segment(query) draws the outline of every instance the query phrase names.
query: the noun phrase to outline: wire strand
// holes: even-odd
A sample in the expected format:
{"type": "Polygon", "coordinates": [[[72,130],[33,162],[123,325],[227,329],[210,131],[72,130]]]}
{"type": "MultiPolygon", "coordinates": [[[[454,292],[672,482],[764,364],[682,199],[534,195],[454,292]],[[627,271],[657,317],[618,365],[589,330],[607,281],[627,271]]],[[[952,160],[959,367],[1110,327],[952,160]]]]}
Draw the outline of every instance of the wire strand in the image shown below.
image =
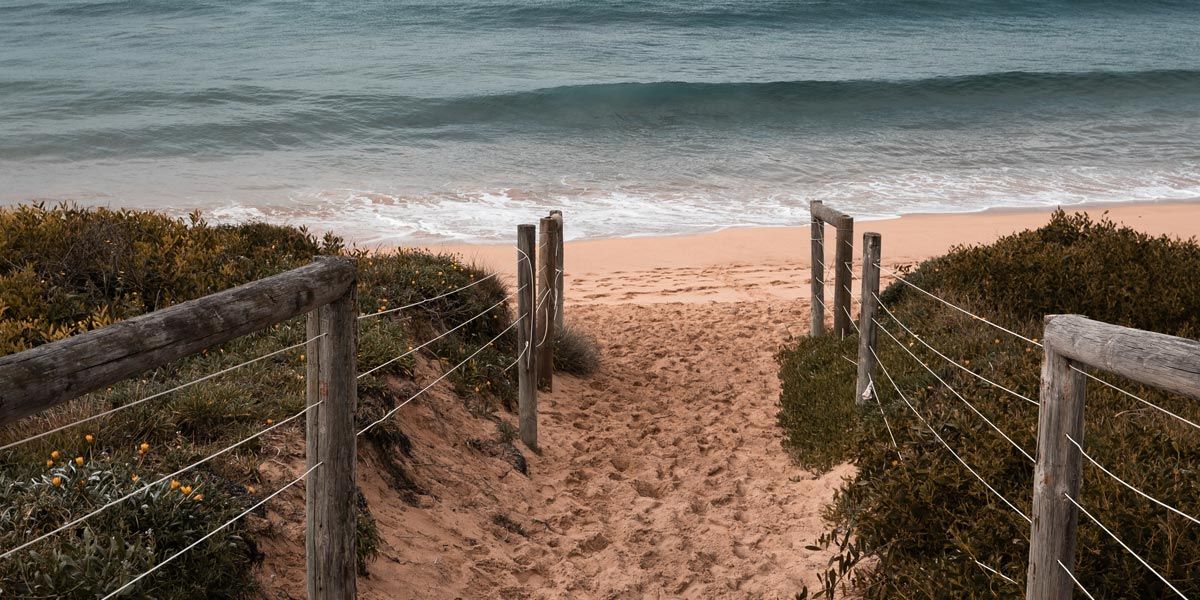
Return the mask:
{"type": "Polygon", "coordinates": [[[410,349],[406,352],[384,362],[356,376],[359,379],[365,377],[432,344],[485,315],[501,305],[507,302],[523,289],[523,287],[516,291],[480,313],[463,322],[451,329],[446,331],[434,338],[425,342],[418,346],[410,349]]]}
{"type": "Polygon", "coordinates": [[[258,357],[212,373],[190,381],[167,390],[161,391],[132,402],[75,421],[71,423],[56,427],[1,446],[0,451],[15,447],[31,441],[45,437],[61,431],[123,411],[146,402],[189,387],[249,365],[300,347],[327,335],[323,333],[302,342],[291,345],[258,357]]]}
{"type": "Polygon", "coordinates": [[[932,298],[966,315],[983,322],[995,328],[1039,347],[1044,346],[1035,340],[1027,337],[973,313],[940,297],[935,295],[911,282],[902,276],[896,271],[877,263],[876,266],[892,275],[898,280],[932,298]]]}
{"type": "Polygon", "coordinates": [[[15,547],[0,554],[0,559],[6,559],[14,554],[39,542],[76,526],[110,508],[148,491],[152,488],[205,463],[294,420],[307,413],[310,409],[320,405],[323,401],[318,401],[301,411],[250,436],[207,456],[202,459],[177,470],[121,497],[111,501],[90,512],[63,525],[15,547]]]}
{"type": "Polygon", "coordinates": [[[1123,548],[1181,598],[1188,600],[1186,596],[1181,592],[1147,562],[1131,549],[1110,530],[1077,501],[1064,492],[1063,497],[1070,501],[1074,505],[1094,523],[1098,526],[1123,548]]]}
{"type": "Polygon", "coordinates": [[[527,341],[525,346],[514,361],[508,366],[504,370],[504,372],[508,372],[514,367],[518,364],[528,351],[530,346],[529,342],[527,341]]]}
{"type": "Polygon", "coordinates": [[[875,381],[873,376],[868,375],[868,389],[874,397],[884,422],[887,431],[899,460],[904,461],[902,453],[900,452],[898,444],[885,412],[879,395],[875,388],[875,381]]]}
{"type": "Polygon", "coordinates": [[[304,480],[312,471],[321,466],[324,462],[320,462],[308,469],[298,477],[258,502],[238,515],[227,521],[207,534],[151,568],[104,597],[102,600],[108,600],[118,595],[139,581],[171,562],[175,559],[234,523],[249,514],[297,483],[304,480]]]}
{"type": "Polygon", "coordinates": [[[493,273],[476,280],[466,285],[442,294],[399,307],[362,315],[357,318],[361,320],[401,311],[428,303],[433,301],[438,300],[468,289],[485,281],[497,277],[498,273],[493,273]]]}
{"type": "Polygon", "coordinates": [[[366,426],[355,435],[360,436],[367,431],[379,424],[388,419],[406,405],[430,389],[439,382],[446,378],[451,373],[464,365],[481,352],[509,331],[513,329],[520,321],[516,319],[514,322],[489,341],[481,346],[473,353],[461,362],[446,371],[432,382],[412,396],[403,402],[393,408],[377,420],[366,426]]]}
{"type": "Polygon", "coordinates": [[[898,386],[883,363],[873,349],[871,349],[872,354],[899,396],[910,409],[943,446],[973,475],[990,491],[1006,505],[1027,522],[1032,524],[1032,519],[1026,515],[1010,502],[994,488],[957,453],[947,443],[909,401],[898,386]]]}
{"type": "Polygon", "coordinates": [[[1149,495],[1125,481],[1111,472],[1098,462],[1084,450],[1080,443],[1075,440],[1068,434],[1064,432],[1064,435],[1081,453],[1090,462],[1096,467],[1109,476],[1129,489],[1156,504],[1200,526],[1200,520],[1149,495]]]}
{"type": "Polygon", "coordinates": [[[1069,570],[1060,559],[1057,562],[1067,575],[1082,592],[1091,600],[1095,600],[1094,596],[1082,585],[1072,572],[1070,568],[1069,570]]]}
{"type": "Polygon", "coordinates": [[[972,558],[972,559],[978,566],[1012,584],[1020,587],[1020,584],[1016,581],[998,570],[983,563],[976,559],[972,558]]]}
{"type": "Polygon", "coordinates": [[[1032,464],[1036,464],[1034,457],[1010,437],[970,402],[951,386],[893,335],[887,328],[876,322],[876,326],[882,331],[932,375],[945,387],[965,404],[994,430],[1027,458],[1032,464]]]}
{"type": "Polygon", "coordinates": [[[883,309],[889,316],[896,323],[920,343],[943,359],[953,364],[962,370],[973,376],[1018,398],[1039,407],[1039,402],[1032,399],[995,382],[980,374],[975,372],[947,356],[928,343],[900,320],[896,315],[883,304],[876,295],[875,297],[879,307],[883,309]]]}
{"type": "Polygon", "coordinates": [[[1157,405],[1102,379],[1083,370],[1071,365],[1071,369],[1111,389],[1121,393],[1133,399],[1194,428],[1200,429],[1200,425],[1167,409],[1157,405]]]}

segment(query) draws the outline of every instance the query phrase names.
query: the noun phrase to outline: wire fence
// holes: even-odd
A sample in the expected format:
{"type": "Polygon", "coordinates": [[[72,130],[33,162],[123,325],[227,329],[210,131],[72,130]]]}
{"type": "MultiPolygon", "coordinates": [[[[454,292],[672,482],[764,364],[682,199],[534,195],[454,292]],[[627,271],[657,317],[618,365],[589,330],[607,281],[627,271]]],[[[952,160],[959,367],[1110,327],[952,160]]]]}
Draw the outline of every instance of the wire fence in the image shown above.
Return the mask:
{"type": "MultiPolygon", "coordinates": [[[[862,318],[863,301],[868,298],[882,313],[869,321],[872,329],[883,333],[900,355],[910,361],[965,407],[978,419],[1019,453],[1031,466],[1039,463],[1032,451],[1022,446],[966,394],[953,384],[942,368],[933,366],[912,349],[914,342],[948,366],[979,384],[1027,404],[1042,407],[1042,402],[969,366],[970,360],[956,359],[933,343],[934,338],[921,335],[880,298],[879,294],[864,287],[862,293],[852,298],[860,307],[858,318],[862,318]],[[901,333],[894,333],[884,320],[899,328],[901,333]]],[[[1033,517],[1019,509],[1014,501],[1007,497],[942,436],[928,418],[908,396],[893,376],[892,368],[871,344],[868,354],[881,371],[898,401],[923,425],[923,429],[1001,505],[1028,525],[1034,525],[1033,517]]],[[[945,307],[1037,349],[1045,349],[1045,343],[983,316],[978,312],[941,296],[925,286],[916,283],[906,274],[877,262],[867,265],[890,275],[897,284],[911,289],[945,307]]],[[[1147,501],[1193,524],[1200,525],[1200,520],[1172,503],[1155,497],[1115,474],[1091,455],[1079,440],[1066,434],[1066,439],[1083,459],[1115,482],[1147,501]]],[[[1176,595],[1186,597],[1174,584],[1073,497],[1064,495],[1067,500],[1176,595]]],[[[1072,364],[1071,370],[1120,394],[1194,429],[1200,429],[1197,423],[1072,364]]],[[[904,456],[873,376],[868,373],[867,388],[875,398],[888,438],[900,461],[904,456]]],[[[1058,559],[1054,569],[1064,573],[1072,585],[1088,598],[1095,598],[1081,583],[1070,566],[1058,559]]],[[[980,568],[1010,584],[1024,589],[1023,583],[972,557],[980,568]]],[[[845,304],[841,309],[854,326],[854,330],[862,337],[864,325],[854,323],[855,316],[845,304]]],[[[813,262],[826,274],[829,269],[814,252],[813,262]]],[[[828,313],[829,309],[818,296],[812,299],[828,313]]],[[[845,358],[857,366],[863,360],[860,347],[860,360],[845,358]]]]}
{"type": "MultiPolygon", "coordinates": [[[[21,552],[33,550],[37,544],[86,524],[123,503],[130,502],[167,484],[175,485],[181,476],[262,438],[267,434],[296,423],[303,416],[311,420],[325,401],[309,399],[304,409],[232,443],[208,453],[184,466],[98,505],[79,516],[66,518],[63,523],[0,552],[0,560],[14,560],[21,552]]],[[[279,355],[305,347],[316,348],[330,340],[330,332],[322,332],[303,341],[280,348],[130,402],[53,427],[5,444],[0,450],[10,449],[83,424],[94,422],[279,355]]],[[[210,530],[183,548],[158,562],[102,597],[112,598],[129,593],[136,585],[188,552],[257,510],[286,490],[304,481],[317,469],[327,463],[318,461],[301,474],[227,521],[210,530]]],[[[361,436],[393,416],[402,408],[422,396],[475,359],[485,350],[495,344],[521,324],[522,319],[513,319],[511,323],[456,364],[448,368],[413,395],[389,410],[381,417],[355,432],[353,437],[361,436]]],[[[376,373],[395,362],[421,351],[474,323],[508,303],[527,288],[520,287],[485,309],[400,354],[355,375],[352,379],[359,379],[376,373]]],[[[492,274],[474,280],[469,284],[395,308],[356,316],[352,321],[359,322],[396,313],[462,293],[496,277],[492,274]]],[[[540,311],[548,300],[558,301],[552,285],[537,303],[540,311]]],[[[532,350],[527,343],[516,356],[518,362],[532,350]]]]}

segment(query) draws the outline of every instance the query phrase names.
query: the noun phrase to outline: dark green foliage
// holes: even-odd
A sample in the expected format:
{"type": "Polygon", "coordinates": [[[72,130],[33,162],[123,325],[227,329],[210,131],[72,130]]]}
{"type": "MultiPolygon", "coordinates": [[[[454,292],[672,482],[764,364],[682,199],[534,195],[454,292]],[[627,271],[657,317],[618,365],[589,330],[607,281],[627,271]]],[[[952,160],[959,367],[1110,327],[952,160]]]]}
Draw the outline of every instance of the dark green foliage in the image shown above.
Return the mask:
{"type": "Polygon", "coordinates": [[[561,330],[555,332],[555,337],[553,346],[555,370],[580,377],[588,377],[594,374],[600,369],[601,361],[599,345],[591,335],[569,324],[565,324],[561,330]]]}
{"type": "MultiPolygon", "coordinates": [[[[220,491],[224,483],[215,477],[194,473],[176,485],[164,481],[116,510],[100,513],[88,527],[60,534],[66,542],[38,545],[20,556],[0,561],[0,576],[6,596],[49,598],[55,597],[98,598],[165,560],[242,511],[243,499],[220,491]]],[[[5,550],[19,541],[10,531],[21,531],[32,537],[53,529],[69,519],[122,496],[145,484],[133,481],[133,465],[88,456],[81,467],[66,459],[61,465],[31,479],[16,480],[0,473],[0,523],[5,550]]],[[[240,521],[164,567],[135,588],[134,597],[177,598],[214,597],[230,598],[251,597],[255,591],[249,577],[255,551],[240,521]]]]}
{"type": "MultiPolygon", "coordinates": [[[[860,472],[840,491],[828,514],[835,531],[823,541],[842,544],[841,567],[867,555],[875,559],[849,576],[866,598],[960,598],[1023,597],[1030,526],[980,484],[942,445],[903,400],[881,370],[877,387],[903,461],[884,429],[859,426],[847,415],[845,431],[862,431],[848,455],[838,448],[818,450],[852,457],[860,472]],[[977,566],[976,559],[1021,583],[1015,586],[977,566]]],[[[991,245],[959,249],[923,264],[905,277],[926,289],[1031,338],[1040,338],[1043,313],[1084,313],[1095,319],[1194,337],[1198,315],[1193,299],[1178,298],[1155,273],[1170,274],[1170,284],[1184,290],[1200,290],[1199,248],[1193,243],[1146,237],[1108,223],[1059,213],[1045,228],[1009,236],[991,245]]],[[[1193,515],[1199,513],[1200,481],[1194,475],[1200,465],[1200,432],[1096,383],[1088,386],[1085,447],[1102,464],[1142,490],[1193,515]]],[[[1032,491],[1032,467],[1027,459],[987,425],[885,333],[879,333],[879,355],[899,389],[949,446],[1020,510],[1029,514],[1032,491]]],[[[944,306],[899,282],[882,294],[887,307],[926,342],[979,373],[1036,401],[1042,350],[944,306]]],[[[1200,528],[1138,496],[1085,462],[1080,502],[1189,596],[1200,594],[1200,528]]],[[[1173,593],[1093,524],[1081,516],[1076,574],[1096,598],[1162,598],[1173,593]]],[[[1037,407],[987,385],[936,356],[883,313],[880,324],[1031,454],[1035,447],[1037,407]]],[[[802,346],[784,351],[782,361],[802,361],[805,367],[785,371],[784,422],[791,437],[809,432],[800,425],[843,395],[822,383],[812,374],[849,368],[840,358],[802,346]],[[800,392],[788,403],[789,384],[800,392]]],[[[1200,419],[1197,403],[1096,373],[1130,391],[1193,420],[1200,419]]],[[[835,580],[846,572],[835,563],[830,570],[835,580]]]]}
{"type": "Polygon", "coordinates": [[[368,564],[378,556],[381,539],[376,521],[370,511],[367,500],[360,490],[356,490],[356,572],[362,576],[369,576],[368,564]]]}
{"type": "Polygon", "coordinates": [[[781,392],[781,408],[778,419],[786,434],[784,445],[799,463],[809,469],[824,471],[849,458],[859,439],[861,421],[853,398],[855,389],[855,365],[842,358],[856,355],[854,340],[841,340],[831,337],[802,337],[779,353],[781,392]]]}
{"type": "MultiPolygon", "coordinates": [[[[188,222],[153,213],[26,206],[0,210],[0,356],[306,264],[317,254],[345,252],[338,237],[317,238],[300,229],[267,225],[210,226],[194,215],[188,222]]],[[[136,488],[303,411],[305,347],[298,347],[104,418],[0,452],[0,552],[136,488]],[[45,481],[60,469],[74,469],[74,457],[82,458],[87,470],[109,474],[87,482],[85,496],[74,493],[64,501],[62,488],[46,489],[45,481]]],[[[303,445],[302,416],[180,477],[182,484],[203,487],[204,500],[180,507],[131,499],[108,509],[101,515],[0,562],[0,595],[18,597],[101,596],[253,504],[247,487],[263,488],[257,469],[270,444],[303,445]]],[[[412,382],[418,355],[440,358],[451,367],[511,324],[504,286],[491,279],[463,291],[417,306],[359,322],[359,371],[397,359],[360,381],[360,426],[376,420],[429,382],[412,382]],[[401,356],[487,309],[493,309],[422,350],[401,356]]],[[[303,317],[205,351],[0,429],[0,445],[148,396],[305,340],[303,317]]],[[[376,254],[354,251],[359,264],[359,302],[365,314],[438,296],[488,275],[449,256],[418,252],[376,254]]],[[[250,570],[254,550],[240,522],[134,587],[130,597],[236,597],[254,592],[250,570]]],[[[450,379],[463,391],[482,390],[472,402],[483,412],[514,396],[515,374],[503,370],[514,358],[511,333],[450,379]]],[[[364,504],[358,522],[360,572],[377,552],[378,534],[364,504]]],[[[370,439],[388,452],[408,444],[395,419],[371,429],[370,439]]]]}
{"type": "Polygon", "coordinates": [[[1103,219],[1096,222],[1085,213],[1067,215],[1060,210],[1045,227],[1004,237],[993,244],[961,248],[921,266],[921,279],[941,289],[953,290],[972,305],[989,312],[1003,310],[1019,318],[1037,320],[1046,314],[1070,312],[1135,328],[1195,337],[1200,330],[1200,246],[1193,241],[1151,236],[1103,219]]]}
{"type": "Polygon", "coordinates": [[[308,262],[315,254],[336,252],[341,241],[328,237],[324,245],[304,230],[258,224],[234,226],[210,226],[195,213],[188,222],[145,212],[24,205],[0,211],[0,354],[6,354],[71,335],[280,272],[308,262]]]}

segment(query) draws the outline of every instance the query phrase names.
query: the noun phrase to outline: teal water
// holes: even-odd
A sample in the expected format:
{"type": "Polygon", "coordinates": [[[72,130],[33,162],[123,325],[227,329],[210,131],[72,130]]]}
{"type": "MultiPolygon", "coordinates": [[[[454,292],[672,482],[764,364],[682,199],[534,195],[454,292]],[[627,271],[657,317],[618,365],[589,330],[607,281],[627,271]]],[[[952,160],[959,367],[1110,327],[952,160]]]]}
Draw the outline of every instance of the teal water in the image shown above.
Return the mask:
{"type": "Polygon", "coordinates": [[[733,225],[783,225],[807,222],[807,201],[820,198],[861,216],[1107,201],[1200,200],[1200,2],[871,0],[822,2],[634,0],[580,3],[525,0],[308,2],[254,0],[0,1],[0,203],[46,200],[205,213],[218,220],[265,219],[345,232],[361,243],[510,239],[514,225],[558,206],[570,213],[573,237],[682,233],[733,225]]]}

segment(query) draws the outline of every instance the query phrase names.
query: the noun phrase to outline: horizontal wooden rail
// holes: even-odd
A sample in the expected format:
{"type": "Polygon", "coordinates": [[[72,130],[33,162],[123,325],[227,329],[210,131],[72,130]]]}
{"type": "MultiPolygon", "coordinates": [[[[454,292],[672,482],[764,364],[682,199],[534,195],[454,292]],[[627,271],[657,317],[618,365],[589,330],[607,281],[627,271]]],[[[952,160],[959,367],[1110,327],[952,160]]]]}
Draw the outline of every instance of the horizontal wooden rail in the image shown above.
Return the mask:
{"type": "Polygon", "coordinates": [[[825,222],[836,225],[840,221],[852,219],[850,215],[829,206],[824,205],[821,201],[810,201],[810,212],[813,217],[825,222]]]}
{"type": "Polygon", "coordinates": [[[1095,321],[1079,315],[1053,315],[1046,319],[1044,343],[1059,354],[1079,363],[1098,368],[1141,383],[1200,400],[1200,342],[1183,338],[1095,321]]]}
{"type": "Polygon", "coordinates": [[[311,264],[274,276],[113,324],[103,328],[0,358],[0,425],[7,424],[141,372],[309,312],[344,296],[355,281],[355,260],[345,257],[320,257],[311,264]]]}

